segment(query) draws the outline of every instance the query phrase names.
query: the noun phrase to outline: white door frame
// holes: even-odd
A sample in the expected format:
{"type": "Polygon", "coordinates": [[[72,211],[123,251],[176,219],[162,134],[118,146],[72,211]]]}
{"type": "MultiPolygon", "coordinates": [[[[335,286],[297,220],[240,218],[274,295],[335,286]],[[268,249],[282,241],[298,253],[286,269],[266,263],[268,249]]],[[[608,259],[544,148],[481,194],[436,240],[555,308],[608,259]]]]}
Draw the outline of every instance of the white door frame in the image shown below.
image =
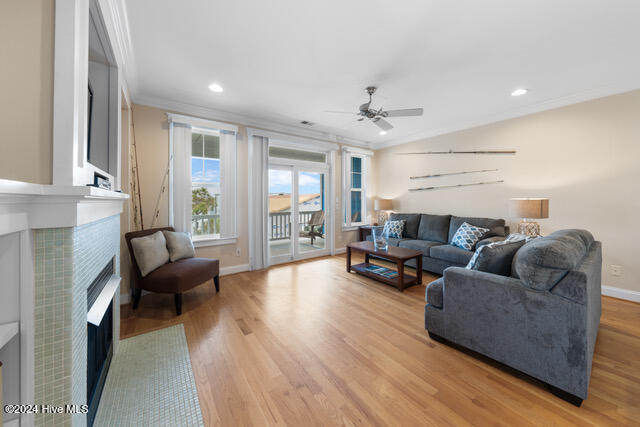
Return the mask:
{"type": "MultiPolygon", "coordinates": [[[[269,251],[268,258],[269,265],[274,265],[282,263],[328,255],[332,253],[334,243],[333,234],[332,219],[333,207],[331,202],[332,197],[330,189],[331,177],[332,169],[328,163],[320,165],[314,162],[269,158],[268,169],[287,170],[291,171],[291,183],[292,187],[291,196],[291,222],[290,233],[291,249],[290,253],[286,255],[272,256],[269,251]],[[308,172],[324,174],[324,196],[325,226],[325,248],[314,250],[301,253],[299,249],[299,185],[298,181],[300,172],[308,172]]],[[[269,214],[268,209],[264,214],[268,217],[269,214]]],[[[268,234],[263,238],[269,239],[268,234]]],[[[270,252],[270,247],[267,243],[267,247],[270,252]]]]}
{"type": "MultiPolygon", "coordinates": [[[[269,146],[277,146],[327,154],[326,161],[324,165],[313,162],[296,161],[296,165],[306,167],[326,166],[326,192],[327,202],[325,206],[325,226],[327,237],[325,242],[330,254],[336,254],[335,239],[337,219],[340,213],[335,211],[339,202],[336,196],[336,153],[340,148],[339,144],[287,134],[252,128],[247,128],[247,139],[251,142],[254,136],[261,136],[266,138],[269,146]]],[[[254,198],[263,198],[262,218],[268,218],[268,169],[270,164],[282,164],[281,159],[271,158],[267,155],[262,160],[263,170],[267,170],[261,186],[253,185],[251,167],[248,172],[249,180],[249,209],[250,215],[261,207],[255,206],[254,198]]],[[[267,226],[264,230],[250,227],[249,232],[249,259],[253,266],[256,251],[254,246],[257,241],[266,242],[268,246],[267,226]]],[[[249,149],[249,165],[253,164],[255,154],[249,149]]],[[[299,258],[301,259],[319,256],[314,251],[309,255],[304,255],[299,258]]],[[[272,264],[267,261],[265,268],[272,264]]],[[[295,162],[289,159],[288,163],[295,162]]],[[[263,248],[268,252],[268,247],[263,248]]]]}

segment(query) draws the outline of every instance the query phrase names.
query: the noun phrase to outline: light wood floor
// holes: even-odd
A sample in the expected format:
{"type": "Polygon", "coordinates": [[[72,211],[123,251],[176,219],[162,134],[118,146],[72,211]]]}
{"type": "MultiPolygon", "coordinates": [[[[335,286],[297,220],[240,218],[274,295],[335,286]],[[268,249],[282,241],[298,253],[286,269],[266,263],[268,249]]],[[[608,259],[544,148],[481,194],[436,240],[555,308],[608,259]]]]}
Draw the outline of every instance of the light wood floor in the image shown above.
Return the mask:
{"type": "MultiPolygon", "coordinates": [[[[604,297],[602,319],[596,347],[588,400],[579,409],[555,397],[536,381],[514,373],[486,359],[476,357],[431,340],[423,328],[424,285],[413,287],[401,293],[391,287],[346,271],[344,257],[337,256],[277,266],[266,271],[242,273],[221,278],[221,291],[216,295],[212,284],[206,284],[184,295],[183,315],[175,317],[171,295],[146,295],[136,313],[123,306],[121,332],[124,338],[178,323],[184,323],[201,406],[206,425],[290,425],[295,426],[324,425],[559,425],[628,425],[640,423],[640,305],[604,297]]],[[[437,277],[425,275],[425,284],[437,277]]]]}

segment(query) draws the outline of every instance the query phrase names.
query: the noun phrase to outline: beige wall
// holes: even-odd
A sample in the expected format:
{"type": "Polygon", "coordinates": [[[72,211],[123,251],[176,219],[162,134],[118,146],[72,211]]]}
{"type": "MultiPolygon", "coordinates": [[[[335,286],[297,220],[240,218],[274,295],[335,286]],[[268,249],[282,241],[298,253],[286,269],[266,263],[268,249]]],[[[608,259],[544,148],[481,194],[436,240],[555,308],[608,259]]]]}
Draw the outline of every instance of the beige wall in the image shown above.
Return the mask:
{"type": "Polygon", "coordinates": [[[53,60],[54,44],[54,0],[1,0],[0,6],[0,178],[44,184],[50,184],[52,180],[53,60]]]}
{"type": "Polygon", "coordinates": [[[502,217],[513,225],[520,220],[508,217],[508,199],[514,197],[550,197],[550,219],[539,220],[543,234],[565,228],[585,228],[603,243],[603,285],[640,291],[640,229],[637,225],[640,206],[640,90],[626,93],[436,137],[376,151],[374,158],[374,183],[376,196],[394,199],[394,210],[404,212],[449,213],[456,215],[502,217]],[[394,154],[402,151],[449,150],[470,150],[516,149],[516,156],[475,155],[429,155],[399,156],[394,154]],[[429,186],[473,182],[504,178],[504,184],[415,192],[406,191],[413,185],[422,184],[429,186]],[[499,168],[499,172],[466,175],[420,180],[412,183],[408,176],[447,172],[499,168]],[[623,266],[621,278],[610,275],[610,264],[623,266]]]}

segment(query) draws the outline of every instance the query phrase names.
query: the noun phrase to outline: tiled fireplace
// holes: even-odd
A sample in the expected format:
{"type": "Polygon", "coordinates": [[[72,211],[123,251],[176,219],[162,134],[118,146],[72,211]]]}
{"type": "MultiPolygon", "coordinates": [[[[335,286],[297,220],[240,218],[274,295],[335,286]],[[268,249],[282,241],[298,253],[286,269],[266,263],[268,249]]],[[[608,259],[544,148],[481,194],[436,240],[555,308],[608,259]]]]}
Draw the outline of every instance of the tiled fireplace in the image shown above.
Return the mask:
{"type": "MultiPolygon", "coordinates": [[[[35,299],[34,348],[35,381],[34,388],[35,401],[55,405],[87,405],[87,289],[109,261],[115,260],[114,265],[115,275],[119,274],[119,257],[120,219],[117,215],[76,227],[34,230],[35,299]]],[[[86,415],[80,414],[35,415],[35,425],[45,425],[71,422],[75,425],[85,425],[86,415]]],[[[115,301],[113,316],[113,337],[119,336],[119,301],[115,301]]],[[[120,293],[116,292],[115,299],[120,293]]]]}
{"type": "Polygon", "coordinates": [[[38,414],[8,414],[3,420],[9,425],[34,426],[86,426],[89,420],[87,416],[89,333],[91,325],[96,323],[105,328],[91,338],[107,338],[105,342],[95,347],[101,355],[101,345],[109,346],[110,341],[113,352],[117,352],[119,331],[120,221],[126,194],[89,187],[40,185],[0,179],[0,268],[3,283],[0,301],[0,331],[11,331],[15,336],[0,346],[0,357],[3,363],[3,385],[5,404],[39,405],[38,414]],[[98,297],[89,296],[87,291],[101,272],[110,276],[98,297]],[[104,327],[103,318],[107,319],[112,328],[104,327]],[[110,264],[112,268],[105,273],[105,267],[110,264]]]}

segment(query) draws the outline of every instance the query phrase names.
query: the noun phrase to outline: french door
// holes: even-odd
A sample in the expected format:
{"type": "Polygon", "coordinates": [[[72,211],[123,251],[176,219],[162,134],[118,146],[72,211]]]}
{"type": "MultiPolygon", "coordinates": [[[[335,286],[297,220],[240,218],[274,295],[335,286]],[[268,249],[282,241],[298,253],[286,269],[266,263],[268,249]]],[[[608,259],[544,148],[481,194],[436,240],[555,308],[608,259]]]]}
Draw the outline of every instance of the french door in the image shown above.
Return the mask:
{"type": "Polygon", "coordinates": [[[269,162],[268,204],[267,233],[269,260],[270,265],[301,259],[330,254],[328,229],[327,225],[328,201],[328,167],[302,164],[288,164],[282,161],[269,162]]]}

